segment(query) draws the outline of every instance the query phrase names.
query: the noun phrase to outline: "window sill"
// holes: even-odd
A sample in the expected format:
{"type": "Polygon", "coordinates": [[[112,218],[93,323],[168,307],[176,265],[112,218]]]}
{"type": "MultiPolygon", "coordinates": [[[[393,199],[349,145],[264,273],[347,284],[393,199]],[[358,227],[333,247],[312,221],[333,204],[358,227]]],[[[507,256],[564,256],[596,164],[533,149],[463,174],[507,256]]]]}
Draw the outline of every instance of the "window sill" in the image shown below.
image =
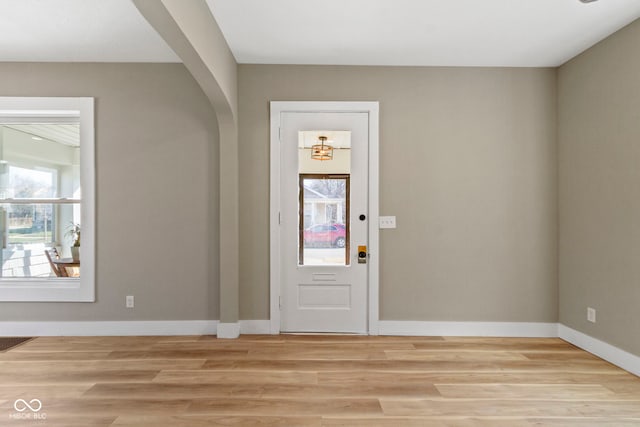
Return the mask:
{"type": "Polygon", "coordinates": [[[0,302],[94,302],[95,298],[94,285],[81,284],[81,278],[52,278],[48,279],[0,279],[0,302]]]}

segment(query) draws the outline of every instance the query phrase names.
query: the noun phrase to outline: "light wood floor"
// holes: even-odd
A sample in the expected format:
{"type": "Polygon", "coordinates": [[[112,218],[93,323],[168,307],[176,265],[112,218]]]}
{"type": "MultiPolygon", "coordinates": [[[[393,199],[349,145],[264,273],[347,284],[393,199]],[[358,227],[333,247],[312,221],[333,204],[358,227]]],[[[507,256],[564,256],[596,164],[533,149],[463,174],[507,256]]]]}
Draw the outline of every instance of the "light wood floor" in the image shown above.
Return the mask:
{"type": "Polygon", "coordinates": [[[236,340],[219,340],[211,336],[191,337],[41,337],[0,354],[0,426],[219,426],[454,426],[513,427],[538,425],[561,426],[640,426],[640,379],[559,339],[321,336],[293,335],[268,336],[248,335],[236,340]],[[40,399],[43,408],[36,414],[47,418],[39,423],[14,417],[18,414],[34,415],[27,409],[19,414],[13,406],[17,399],[40,399]]]}

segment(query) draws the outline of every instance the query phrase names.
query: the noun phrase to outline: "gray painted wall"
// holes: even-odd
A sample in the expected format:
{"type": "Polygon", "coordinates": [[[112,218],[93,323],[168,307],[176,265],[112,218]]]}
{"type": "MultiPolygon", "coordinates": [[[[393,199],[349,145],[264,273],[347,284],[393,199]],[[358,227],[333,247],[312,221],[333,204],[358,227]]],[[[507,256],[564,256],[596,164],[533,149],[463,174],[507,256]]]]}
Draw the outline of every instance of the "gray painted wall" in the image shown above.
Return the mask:
{"type": "Polygon", "coordinates": [[[397,215],[398,229],[381,231],[381,320],[527,321],[554,322],[558,320],[557,245],[556,70],[548,69],[286,66],[239,65],[240,231],[241,258],[240,281],[240,319],[267,319],[269,315],[269,100],[380,101],[380,215],[397,215]]]}
{"type": "Polygon", "coordinates": [[[0,95],[5,96],[91,96],[96,98],[97,268],[97,303],[0,303],[0,320],[198,320],[218,318],[218,132],[214,112],[203,92],[182,64],[104,64],[0,63],[0,95]],[[125,309],[125,295],[135,295],[136,309],[125,309]]]}
{"type": "Polygon", "coordinates": [[[559,71],[559,130],[560,290],[560,322],[568,326],[640,356],[640,235],[640,21],[636,21],[561,67],[559,71]],[[597,324],[589,323],[586,319],[587,306],[597,309],[597,324]]]}

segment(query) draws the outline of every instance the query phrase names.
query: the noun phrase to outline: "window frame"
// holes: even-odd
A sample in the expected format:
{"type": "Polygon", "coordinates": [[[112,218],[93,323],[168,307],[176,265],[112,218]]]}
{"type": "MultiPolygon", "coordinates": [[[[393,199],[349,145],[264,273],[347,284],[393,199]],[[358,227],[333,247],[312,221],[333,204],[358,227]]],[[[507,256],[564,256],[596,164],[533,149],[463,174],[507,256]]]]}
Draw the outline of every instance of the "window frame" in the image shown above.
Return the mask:
{"type": "MultiPolygon", "coordinates": [[[[58,117],[62,118],[79,117],[81,146],[80,153],[80,180],[82,191],[81,201],[82,245],[82,272],[80,278],[0,278],[0,302],[95,302],[95,152],[94,97],[0,97],[0,124],[23,117],[58,117]]],[[[0,202],[10,203],[12,199],[0,199],[0,202]]]]}

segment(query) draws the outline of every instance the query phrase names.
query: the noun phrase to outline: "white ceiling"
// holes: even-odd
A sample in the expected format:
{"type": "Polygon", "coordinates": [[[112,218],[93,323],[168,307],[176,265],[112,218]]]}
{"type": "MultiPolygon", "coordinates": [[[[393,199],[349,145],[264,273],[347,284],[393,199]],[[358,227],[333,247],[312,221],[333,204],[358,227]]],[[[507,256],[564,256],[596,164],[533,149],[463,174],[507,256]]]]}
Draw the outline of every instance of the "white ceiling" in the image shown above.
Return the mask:
{"type": "Polygon", "coordinates": [[[179,58],[147,22],[130,0],[0,0],[0,61],[87,62],[180,62],[179,58]]]}
{"type": "Polygon", "coordinates": [[[504,66],[531,67],[560,65],[617,30],[640,17],[640,0],[601,0],[588,4],[574,0],[270,0],[206,0],[239,63],[386,65],[447,66],[504,66]]]}
{"type": "MultiPolygon", "coordinates": [[[[389,65],[476,66],[558,66],[640,16],[640,0],[601,0],[586,5],[576,0],[206,0],[223,32],[237,61],[242,63],[389,65]]],[[[0,0],[0,61],[99,62],[177,62],[181,61],[145,20],[130,0],[0,0]]]]}

